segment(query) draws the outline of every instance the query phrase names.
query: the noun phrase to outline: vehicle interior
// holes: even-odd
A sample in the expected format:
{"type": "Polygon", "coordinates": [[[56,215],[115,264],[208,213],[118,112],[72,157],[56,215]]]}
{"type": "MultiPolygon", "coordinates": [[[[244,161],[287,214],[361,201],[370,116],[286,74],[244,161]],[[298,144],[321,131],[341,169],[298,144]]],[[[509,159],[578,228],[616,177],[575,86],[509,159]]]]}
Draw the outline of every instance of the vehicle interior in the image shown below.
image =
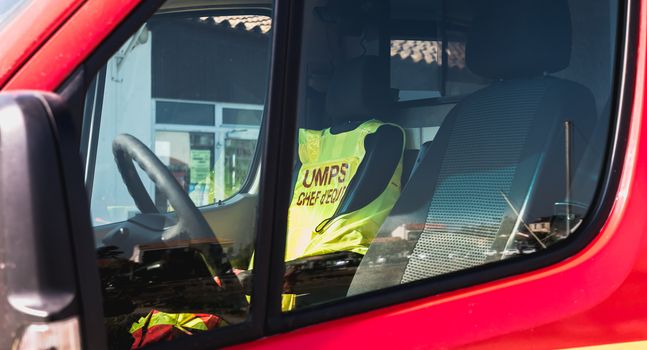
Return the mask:
{"type": "MultiPolygon", "coordinates": [[[[309,245],[322,221],[302,220],[306,212],[290,211],[291,219],[305,227],[306,234],[287,236],[285,293],[298,294],[297,309],[346,297],[533,254],[569,238],[583,220],[595,193],[605,154],[614,70],[616,0],[437,0],[314,0],[304,2],[297,117],[299,130],[328,131],[332,136],[352,133],[367,121],[376,120],[381,124],[357,141],[363,151],[352,178],[327,222],[370,206],[391,184],[399,189],[385,213],[362,229],[362,250],[322,249],[316,254],[289,254],[292,244],[309,245]]],[[[229,325],[246,319],[255,238],[268,232],[257,226],[265,119],[271,52],[271,4],[258,2],[170,0],[122,46],[96,78],[86,98],[85,136],[86,183],[90,193],[108,329],[115,349],[131,343],[128,329],[133,322],[153,309],[169,312],[199,312],[220,315],[229,325]]],[[[304,163],[295,144],[292,197],[309,165],[304,163]]]]}

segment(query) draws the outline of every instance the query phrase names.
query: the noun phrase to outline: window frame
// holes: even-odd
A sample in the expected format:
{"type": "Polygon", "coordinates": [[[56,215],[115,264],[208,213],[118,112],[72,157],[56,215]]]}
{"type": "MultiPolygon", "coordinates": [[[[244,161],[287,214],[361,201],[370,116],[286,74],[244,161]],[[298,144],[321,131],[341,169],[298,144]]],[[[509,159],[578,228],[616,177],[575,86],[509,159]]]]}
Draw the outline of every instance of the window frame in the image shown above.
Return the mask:
{"type": "MultiPolygon", "coordinates": [[[[624,160],[628,130],[634,96],[633,88],[636,77],[636,64],[635,60],[637,49],[632,43],[636,42],[638,36],[639,12],[639,0],[619,0],[616,34],[615,63],[613,70],[614,75],[611,84],[610,115],[607,146],[601,174],[590,208],[590,212],[585,218],[576,234],[566,240],[553,245],[551,249],[530,255],[479,266],[428,279],[421,280],[331,301],[284,313],[280,312],[280,294],[282,278],[282,272],[284,268],[282,251],[285,247],[285,238],[275,237],[274,241],[280,244],[272,254],[272,268],[270,278],[272,290],[268,313],[268,330],[273,334],[285,332],[293,329],[401,303],[467,287],[474,287],[484,283],[520,274],[549,266],[574,255],[583,249],[598,235],[610,213],[618,187],[622,165],[624,160]]],[[[460,99],[460,96],[400,102],[397,107],[436,104],[431,102],[451,103],[460,99]]],[[[281,184],[280,191],[290,193],[291,184],[281,184]]],[[[287,232],[286,224],[274,228],[273,232],[287,232]]],[[[289,92],[295,97],[300,91],[300,86],[289,92]]],[[[283,213],[287,218],[287,205],[283,213]]],[[[303,17],[300,13],[298,17],[300,22],[303,17]]],[[[298,99],[294,98],[295,105],[298,99]]]]}

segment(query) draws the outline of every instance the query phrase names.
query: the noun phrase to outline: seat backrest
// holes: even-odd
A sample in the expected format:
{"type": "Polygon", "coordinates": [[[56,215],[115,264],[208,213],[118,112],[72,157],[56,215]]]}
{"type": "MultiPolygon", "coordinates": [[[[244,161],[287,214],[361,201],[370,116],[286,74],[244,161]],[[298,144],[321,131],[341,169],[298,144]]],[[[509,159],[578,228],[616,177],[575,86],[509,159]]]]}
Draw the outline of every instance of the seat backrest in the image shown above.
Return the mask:
{"type": "Polygon", "coordinates": [[[570,13],[565,0],[498,0],[486,2],[487,6],[473,22],[466,49],[467,65],[475,73],[494,80],[489,86],[467,97],[457,104],[444,121],[431,145],[361,263],[353,280],[349,294],[355,294],[461,270],[504,258],[510,254],[513,232],[519,225],[518,211],[527,221],[554,214],[554,204],[565,200],[565,187],[565,122],[569,122],[574,130],[570,141],[572,148],[571,166],[575,170],[586,146],[596,114],[593,96],[588,89],[576,83],[547,75],[569,65],[571,40],[570,13]],[[399,237],[411,243],[408,250],[388,255],[403,257],[395,261],[388,261],[388,270],[381,266],[385,249],[379,245],[395,237],[399,237]]]}
{"type": "Polygon", "coordinates": [[[300,129],[298,162],[295,168],[292,202],[290,206],[286,257],[287,261],[304,256],[317,255],[342,250],[363,254],[399,195],[404,143],[404,133],[398,126],[380,122],[375,119],[388,109],[390,91],[387,80],[375,72],[386,72],[381,65],[386,63],[377,57],[366,56],[354,59],[337,68],[329,86],[326,101],[326,113],[333,123],[332,127],[322,130],[300,129]],[[325,171],[329,165],[329,176],[334,166],[343,167],[346,178],[337,184],[333,181],[326,181],[326,187],[312,188],[308,185],[308,193],[335,191],[343,194],[334,196],[334,201],[310,202],[308,206],[300,205],[299,197],[305,192],[302,182],[313,180],[313,171],[325,171]],[[342,238],[347,233],[355,236],[342,238]],[[347,160],[357,158],[357,163],[347,160]],[[340,164],[332,164],[333,160],[340,164]]]}

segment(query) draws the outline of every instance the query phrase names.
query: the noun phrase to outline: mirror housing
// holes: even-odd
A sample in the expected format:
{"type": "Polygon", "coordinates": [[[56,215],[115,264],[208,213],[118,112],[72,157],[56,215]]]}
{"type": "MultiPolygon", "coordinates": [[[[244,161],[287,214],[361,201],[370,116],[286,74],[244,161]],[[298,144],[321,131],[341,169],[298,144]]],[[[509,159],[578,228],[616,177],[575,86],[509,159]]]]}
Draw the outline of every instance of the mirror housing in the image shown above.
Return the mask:
{"type": "Polygon", "coordinates": [[[4,318],[0,325],[0,348],[21,348],[41,339],[58,343],[50,345],[60,349],[62,345],[98,349],[105,348],[105,334],[102,323],[103,317],[93,239],[89,216],[89,208],[82,178],[78,148],[70,136],[73,132],[71,118],[60,96],[48,93],[24,91],[0,94],[0,237],[0,311],[4,318]],[[40,326],[41,332],[34,332],[34,325],[40,326]]]}

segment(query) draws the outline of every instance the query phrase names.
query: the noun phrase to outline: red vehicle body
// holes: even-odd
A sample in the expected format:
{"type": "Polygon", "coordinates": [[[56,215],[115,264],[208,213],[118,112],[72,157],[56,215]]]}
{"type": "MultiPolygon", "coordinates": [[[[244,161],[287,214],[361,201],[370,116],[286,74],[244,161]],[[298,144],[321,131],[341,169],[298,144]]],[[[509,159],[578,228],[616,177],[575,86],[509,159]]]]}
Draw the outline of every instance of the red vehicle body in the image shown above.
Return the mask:
{"type": "MultiPolygon", "coordinates": [[[[609,215],[599,233],[584,249],[564,261],[529,272],[466,288],[431,296],[301,328],[233,346],[248,349],[327,349],[335,347],[392,348],[542,349],[588,347],[608,345],[618,349],[647,348],[647,299],[643,294],[647,287],[647,172],[647,89],[647,1],[643,0],[631,11],[638,11],[637,32],[632,35],[635,54],[626,59],[635,66],[635,77],[623,77],[634,82],[626,151],[623,158],[618,189],[609,215]]],[[[67,0],[63,1],[38,1],[23,9],[0,33],[0,37],[13,39],[0,45],[0,85],[2,91],[19,90],[36,90],[55,91],[70,75],[143,1],[137,0],[67,0]]]]}

